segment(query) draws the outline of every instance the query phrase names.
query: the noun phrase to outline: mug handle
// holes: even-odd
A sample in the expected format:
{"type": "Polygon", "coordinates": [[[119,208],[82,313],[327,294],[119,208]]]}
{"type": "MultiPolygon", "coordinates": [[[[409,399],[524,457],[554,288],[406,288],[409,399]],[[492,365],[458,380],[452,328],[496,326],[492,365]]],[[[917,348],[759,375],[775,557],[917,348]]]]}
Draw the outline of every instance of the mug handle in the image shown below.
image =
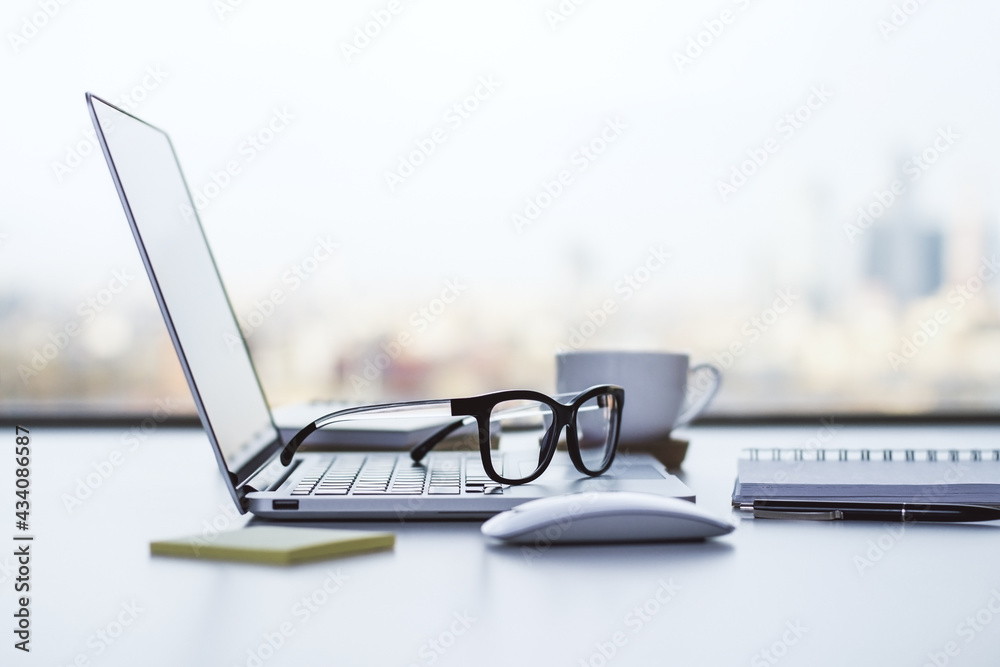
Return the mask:
{"type": "Polygon", "coordinates": [[[678,417],[673,429],[686,425],[701,413],[711,402],[721,386],[722,372],[713,364],[703,363],[689,369],[688,376],[687,393],[685,397],[685,404],[691,399],[692,378],[699,372],[707,372],[711,377],[711,386],[705,389],[704,394],[698,399],[686,407],[678,417]]]}

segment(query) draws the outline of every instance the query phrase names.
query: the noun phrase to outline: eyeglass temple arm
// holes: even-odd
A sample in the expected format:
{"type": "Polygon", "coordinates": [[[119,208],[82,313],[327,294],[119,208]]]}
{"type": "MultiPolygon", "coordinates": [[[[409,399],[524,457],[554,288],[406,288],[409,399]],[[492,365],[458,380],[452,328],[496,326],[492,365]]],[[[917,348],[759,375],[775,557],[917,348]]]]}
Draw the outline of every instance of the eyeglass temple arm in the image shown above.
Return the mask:
{"type": "Polygon", "coordinates": [[[318,422],[313,422],[308,425],[295,434],[289,441],[283,449],[280,458],[281,462],[284,466],[288,466],[291,462],[294,455],[303,441],[310,435],[320,427],[316,426],[318,422]]]}
{"type": "Polygon", "coordinates": [[[410,455],[412,460],[419,463],[436,445],[442,441],[452,433],[460,428],[470,420],[474,420],[474,417],[465,417],[452,422],[433,434],[417,445],[411,450],[410,455]]]}
{"type": "Polygon", "coordinates": [[[304,427],[291,438],[282,450],[280,457],[281,462],[284,466],[288,466],[304,440],[317,430],[342,418],[349,415],[382,410],[392,410],[450,403],[450,399],[433,399],[420,401],[388,403],[347,408],[327,414],[304,427]]]}

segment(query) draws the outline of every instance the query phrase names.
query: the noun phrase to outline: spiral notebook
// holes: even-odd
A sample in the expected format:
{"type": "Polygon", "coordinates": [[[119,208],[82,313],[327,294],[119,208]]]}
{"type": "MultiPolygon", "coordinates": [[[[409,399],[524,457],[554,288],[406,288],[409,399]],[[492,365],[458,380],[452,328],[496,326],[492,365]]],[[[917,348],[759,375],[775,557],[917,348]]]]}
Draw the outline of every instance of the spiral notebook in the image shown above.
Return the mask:
{"type": "Polygon", "coordinates": [[[880,450],[858,449],[747,449],[742,452],[732,499],[734,506],[760,499],[847,499],[872,502],[957,503],[1000,506],[1000,449],[981,450],[889,449],[880,450]]]}

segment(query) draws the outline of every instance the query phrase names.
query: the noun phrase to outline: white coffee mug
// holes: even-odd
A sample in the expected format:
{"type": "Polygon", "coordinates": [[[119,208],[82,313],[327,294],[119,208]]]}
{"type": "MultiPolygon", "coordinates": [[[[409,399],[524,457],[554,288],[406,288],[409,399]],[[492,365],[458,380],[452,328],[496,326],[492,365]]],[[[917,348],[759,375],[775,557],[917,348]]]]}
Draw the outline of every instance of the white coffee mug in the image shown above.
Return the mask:
{"type": "Polygon", "coordinates": [[[673,429],[687,424],[704,410],[715,396],[721,383],[721,370],[710,364],[702,364],[689,368],[689,355],[680,353],[613,351],[570,351],[557,354],[557,393],[562,394],[576,392],[598,384],[612,384],[622,386],[625,390],[620,437],[621,443],[635,443],[668,438],[673,429]]]}

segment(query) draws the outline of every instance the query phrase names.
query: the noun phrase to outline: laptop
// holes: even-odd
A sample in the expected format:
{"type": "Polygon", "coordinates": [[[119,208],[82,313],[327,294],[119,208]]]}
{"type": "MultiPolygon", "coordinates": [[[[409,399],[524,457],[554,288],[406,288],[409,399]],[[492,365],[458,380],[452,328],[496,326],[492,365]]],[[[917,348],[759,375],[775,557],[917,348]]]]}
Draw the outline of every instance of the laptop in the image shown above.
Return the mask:
{"type": "MultiPolygon", "coordinates": [[[[172,144],[165,132],[89,93],[85,97],[99,141],[203,425],[226,484],[241,512],[278,520],[355,519],[482,519],[530,500],[551,495],[598,490],[638,491],[695,500],[692,491],[651,456],[619,454],[609,472],[596,478],[584,476],[574,468],[565,452],[559,452],[543,475],[531,484],[496,486],[485,476],[479,451],[434,451],[417,465],[405,451],[299,451],[287,467],[278,458],[285,443],[266,400],[247,347],[223,285],[172,144]]],[[[503,469],[516,469],[520,464],[517,451],[506,453],[500,445],[503,469]]]]}

